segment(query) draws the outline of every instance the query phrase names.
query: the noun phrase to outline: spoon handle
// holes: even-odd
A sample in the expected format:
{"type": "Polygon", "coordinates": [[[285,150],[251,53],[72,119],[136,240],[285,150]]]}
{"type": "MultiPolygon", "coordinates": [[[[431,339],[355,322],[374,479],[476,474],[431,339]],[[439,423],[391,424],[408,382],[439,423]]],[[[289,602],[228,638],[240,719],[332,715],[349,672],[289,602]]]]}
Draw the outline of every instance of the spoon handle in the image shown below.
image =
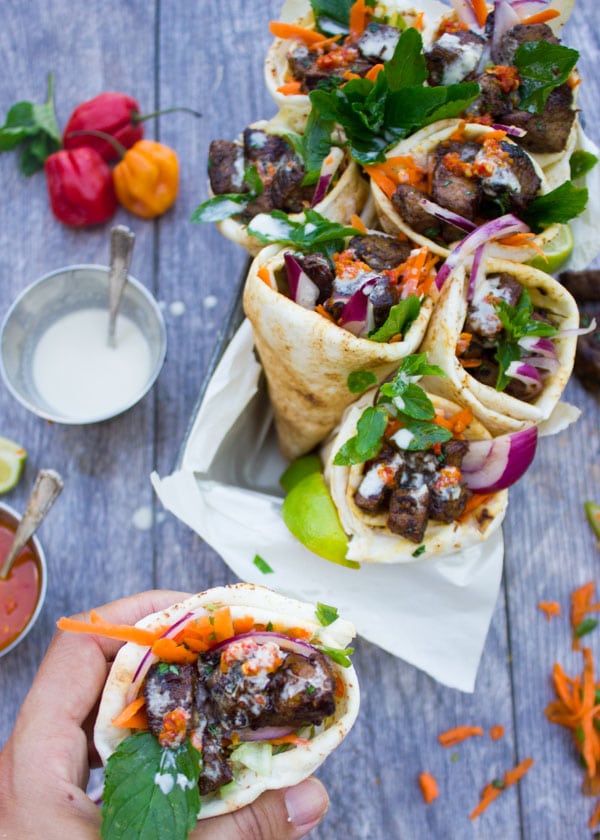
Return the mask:
{"type": "Polygon", "coordinates": [[[117,313],[128,274],[135,239],[135,235],[126,225],[119,225],[112,228],[110,232],[110,263],[109,286],[109,317],[108,342],[110,346],[115,346],[115,329],[117,313]]]}
{"type": "Polygon", "coordinates": [[[11,548],[8,553],[0,570],[0,579],[6,579],[17,556],[35,532],[63,488],[63,481],[60,475],[54,470],[46,469],[39,472],[25,511],[17,528],[11,548]]]}

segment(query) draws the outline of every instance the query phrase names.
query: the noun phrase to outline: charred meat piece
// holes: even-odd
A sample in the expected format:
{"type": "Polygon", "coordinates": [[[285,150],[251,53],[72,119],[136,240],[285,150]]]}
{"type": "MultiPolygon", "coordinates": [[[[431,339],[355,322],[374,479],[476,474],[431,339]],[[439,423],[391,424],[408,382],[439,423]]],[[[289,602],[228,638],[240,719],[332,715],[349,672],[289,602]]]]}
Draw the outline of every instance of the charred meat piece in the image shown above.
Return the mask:
{"type": "Polygon", "coordinates": [[[243,149],[238,143],[222,140],[215,140],[210,143],[208,161],[208,171],[211,188],[215,195],[230,193],[238,193],[248,192],[248,188],[243,179],[244,165],[243,149]]]}
{"type": "Polygon", "coordinates": [[[309,50],[305,45],[298,45],[288,53],[287,58],[290,71],[293,78],[299,81],[302,81],[306,73],[314,64],[319,55],[318,52],[309,50]]]}
{"type": "Polygon", "coordinates": [[[506,65],[514,65],[514,57],[518,47],[525,43],[544,41],[551,44],[560,44],[559,39],[555,37],[548,24],[541,23],[539,24],[518,24],[502,34],[499,45],[495,49],[492,47],[492,59],[495,64],[506,65]]]}
{"type": "Polygon", "coordinates": [[[442,445],[442,453],[445,465],[448,466],[452,466],[460,468],[463,459],[467,452],[468,452],[469,446],[467,441],[455,438],[451,439],[442,445]]]}
{"type": "Polygon", "coordinates": [[[354,496],[354,500],[357,506],[364,510],[371,512],[377,512],[384,509],[392,488],[398,484],[398,474],[402,467],[404,462],[402,455],[385,442],[377,458],[365,464],[365,473],[360,485],[354,496]]]}
{"type": "Polygon", "coordinates": [[[398,301],[398,294],[387,276],[380,276],[376,281],[369,293],[369,300],[373,308],[374,326],[376,330],[383,325],[387,319],[391,309],[398,301]]]}
{"type": "Polygon", "coordinates": [[[432,184],[432,197],[433,201],[467,219],[474,220],[477,213],[479,201],[479,194],[476,182],[472,179],[453,172],[448,169],[442,156],[434,168],[432,184]]]}
{"type": "Polygon", "coordinates": [[[421,543],[425,532],[428,520],[429,491],[427,485],[423,484],[418,489],[402,488],[397,488],[392,491],[387,521],[388,528],[394,533],[398,534],[415,543],[421,543]]]}
{"type": "Polygon", "coordinates": [[[202,796],[216,790],[233,779],[233,775],[222,748],[221,728],[205,684],[196,677],[196,709],[197,725],[190,736],[193,744],[202,754],[202,767],[199,779],[199,790],[202,796]]]}
{"type": "Polygon", "coordinates": [[[565,271],[559,274],[558,279],[561,284],[567,289],[578,302],[600,302],[600,269],[589,269],[591,270],[569,271],[565,271]]]}
{"type": "Polygon", "coordinates": [[[297,161],[289,161],[277,169],[270,186],[271,201],[275,209],[282,209],[291,213],[300,212],[308,206],[314,193],[314,186],[303,186],[302,182],[306,173],[303,165],[297,161]]]}
{"type": "Polygon", "coordinates": [[[281,164],[283,161],[292,159],[294,154],[290,145],[280,135],[270,134],[258,128],[248,127],[244,129],[243,135],[244,155],[246,162],[251,163],[261,162],[264,163],[274,163],[281,164]]]}
{"type": "Polygon", "coordinates": [[[347,248],[354,250],[357,257],[376,271],[395,268],[405,262],[410,254],[411,246],[407,241],[401,241],[396,238],[382,234],[369,234],[352,237],[347,248]]]}
{"type": "Polygon", "coordinates": [[[558,152],[565,149],[576,114],[573,108],[573,99],[571,87],[566,83],[553,89],[548,96],[544,109],[541,113],[532,113],[522,110],[509,111],[497,116],[502,118],[503,122],[526,130],[527,134],[519,140],[519,144],[530,152],[545,153],[558,152]]]}
{"type": "Polygon", "coordinates": [[[421,200],[425,197],[421,191],[409,184],[399,184],[392,197],[392,203],[405,223],[417,232],[434,238],[439,235],[440,225],[434,217],[423,209],[420,205],[421,200]]]}
{"type": "Polygon", "coordinates": [[[482,57],[485,45],[485,39],[475,33],[465,30],[445,33],[433,43],[431,50],[425,53],[429,84],[433,86],[455,84],[472,78],[482,57]]]}
{"type": "Polygon", "coordinates": [[[467,501],[471,494],[465,484],[461,479],[460,472],[456,467],[446,467],[441,470],[438,478],[430,488],[429,515],[431,519],[447,523],[451,523],[463,514],[467,501]]]}
{"type": "Polygon", "coordinates": [[[600,306],[587,305],[581,308],[581,326],[588,327],[594,317],[597,325],[594,331],[578,337],[574,368],[575,375],[586,389],[597,394],[600,390],[600,306]]]}
{"type": "Polygon", "coordinates": [[[273,674],[268,687],[268,705],[256,722],[256,726],[289,726],[296,729],[309,724],[318,724],[335,712],[335,678],[327,658],[316,649],[309,657],[292,652],[288,653],[282,666],[273,674]]]}
{"type": "Polygon", "coordinates": [[[194,674],[195,670],[193,665],[179,665],[160,662],[151,667],[146,678],[144,693],[150,732],[157,737],[161,746],[173,748],[180,745],[184,740],[192,725],[192,718],[194,706],[194,674]]]}
{"type": "MultiPolygon", "coordinates": [[[[469,368],[469,373],[480,382],[495,389],[498,378],[499,366],[493,358],[493,351],[489,351],[482,352],[482,364],[477,367],[469,368]]],[[[504,392],[524,402],[529,402],[535,399],[541,392],[543,388],[543,383],[526,383],[514,378],[510,378],[504,392]]]]}
{"type": "Polygon", "coordinates": [[[362,57],[370,60],[373,64],[386,62],[391,59],[400,37],[400,30],[396,27],[371,21],[373,22],[368,23],[364,31],[356,43],[356,45],[362,57]]]}
{"type": "Polygon", "coordinates": [[[518,91],[504,92],[499,79],[493,73],[483,73],[476,80],[480,87],[480,95],[467,106],[466,113],[471,116],[478,117],[485,115],[490,115],[496,120],[505,122],[504,115],[518,108],[518,91]]]}
{"type": "Polygon", "coordinates": [[[331,296],[335,274],[334,269],[327,257],[323,253],[315,252],[315,253],[304,255],[297,255],[294,257],[308,277],[318,286],[320,293],[317,303],[323,303],[331,296]]]}
{"type": "MultiPolygon", "coordinates": [[[[496,162],[492,174],[481,179],[482,206],[491,202],[494,206],[493,216],[497,214],[497,205],[501,208],[503,212],[513,212],[519,216],[536,197],[541,185],[541,180],[537,174],[530,158],[517,144],[502,140],[499,145],[501,149],[507,156],[506,161],[496,162]]],[[[486,160],[482,150],[480,161],[486,160]]]]}

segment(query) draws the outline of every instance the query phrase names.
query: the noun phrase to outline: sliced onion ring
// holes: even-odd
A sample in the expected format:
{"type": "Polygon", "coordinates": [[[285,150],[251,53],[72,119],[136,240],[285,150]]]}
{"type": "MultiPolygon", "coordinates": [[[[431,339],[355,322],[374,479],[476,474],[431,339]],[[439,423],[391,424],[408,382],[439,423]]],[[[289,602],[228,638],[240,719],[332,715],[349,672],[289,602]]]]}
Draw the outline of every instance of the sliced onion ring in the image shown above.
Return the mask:
{"type": "Polygon", "coordinates": [[[311,203],[312,208],[325,198],[325,196],[330,185],[332,179],[344,159],[344,153],[342,149],[334,146],[330,150],[323,161],[319,177],[311,203]]]}
{"type": "Polygon", "coordinates": [[[537,427],[533,426],[517,432],[503,435],[491,440],[469,441],[469,448],[462,462],[461,470],[468,487],[474,492],[489,493],[508,488],[524,474],[531,464],[535,454],[538,436],[537,427]]]}
{"type": "Polygon", "coordinates": [[[505,375],[510,378],[516,379],[527,385],[534,385],[538,386],[542,384],[542,379],[540,374],[536,367],[524,360],[518,360],[510,363],[506,369],[505,375]]]}
{"type": "Polygon", "coordinates": [[[319,296],[319,288],[303,270],[299,262],[293,254],[286,252],[284,255],[289,290],[291,299],[303,307],[309,309],[314,309],[319,296]]]}
{"type": "Polygon", "coordinates": [[[420,206],[434,217],[441,221],[447,222],[464,231],[468,234],[477,227],[475,223],[428,199],[424,198],[419,201],[420,206]]]}
{"type": "Polygon", "coordinates": [[[269,741],[284,737],[294,732],[293,727],[263,727],[255,730],[249,729],[234,730],[240,742],[248,742],[269,741]]]}
{"type": "Polygon", "coordinates": [[[493,123],[491,127],[496,130],[505,131],[507,135],[521,138],[528,134],[526,130],[516,126],[497,123],[493,123]]]}
{"type": "Polygon", "coordinates": [[[275,642],[280,648],[306,657],[314,654],[317,649],[309,643],[302,640],[292,638],[284,634],[272,631],[251,631],[246,633],[237,635],[223,641],[217,644],[210,649],[211,653],[220,651],[232,644],[246,639],[255,641],[258,645],[270,642],[275,642]]]}

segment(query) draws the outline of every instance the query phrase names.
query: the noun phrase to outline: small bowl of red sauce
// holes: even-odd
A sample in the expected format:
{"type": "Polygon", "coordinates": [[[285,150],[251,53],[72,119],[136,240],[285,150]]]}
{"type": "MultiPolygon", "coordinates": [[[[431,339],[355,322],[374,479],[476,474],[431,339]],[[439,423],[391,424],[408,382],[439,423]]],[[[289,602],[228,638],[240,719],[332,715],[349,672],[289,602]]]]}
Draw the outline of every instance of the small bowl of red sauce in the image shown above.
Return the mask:
{"type": "MultiPolygon", "coordinates": [[[[33,536],[18,556],[7,579],[0,581],[0,657],[4,656],[23,640],[38,618],[45,598],[47,582],[47,570],[45,556],[41,545],[37,537],[33,536]]],[[[16,511],[0,502],[0,567],[10,547],[20,518],[16,511]]]]}

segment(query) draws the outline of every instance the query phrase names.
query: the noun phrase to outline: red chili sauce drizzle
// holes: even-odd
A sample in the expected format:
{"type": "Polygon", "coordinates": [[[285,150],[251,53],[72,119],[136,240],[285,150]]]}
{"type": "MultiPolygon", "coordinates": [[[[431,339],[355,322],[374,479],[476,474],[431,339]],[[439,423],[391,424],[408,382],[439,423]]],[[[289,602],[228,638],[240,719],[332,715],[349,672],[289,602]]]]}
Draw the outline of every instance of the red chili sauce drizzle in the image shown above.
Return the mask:
{"type": "MultiPolygon", "coordinates": [[[[35,609],[38,600],[40,589],[40,577],[38,564],[32,551],[29,547],[25,546],[18,556],[6,580],[0,580],[0,650],[6,648],[17,638],[28,623],[35,609]]],[[[7,554],[14,538],[14,531],[5,525],[0,523],[0,567],[7,554]]]]}

